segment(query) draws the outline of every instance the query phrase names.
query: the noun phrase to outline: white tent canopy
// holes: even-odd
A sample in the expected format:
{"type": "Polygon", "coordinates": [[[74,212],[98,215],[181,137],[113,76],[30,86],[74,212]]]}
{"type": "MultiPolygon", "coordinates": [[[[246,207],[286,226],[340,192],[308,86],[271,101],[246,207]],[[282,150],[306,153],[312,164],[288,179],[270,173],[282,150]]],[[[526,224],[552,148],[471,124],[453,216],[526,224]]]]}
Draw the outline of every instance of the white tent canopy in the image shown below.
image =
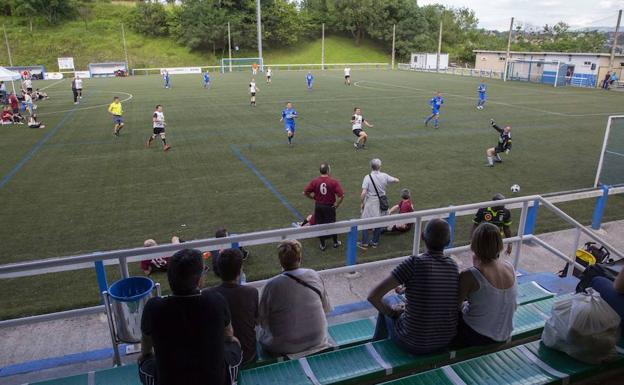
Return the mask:
{"type": "Polygon", "coordinates": [[[22,75],[18,72],[11,71],[3,67],[0,67],[0,81],[9,81],[20,80],[22,75]]]}

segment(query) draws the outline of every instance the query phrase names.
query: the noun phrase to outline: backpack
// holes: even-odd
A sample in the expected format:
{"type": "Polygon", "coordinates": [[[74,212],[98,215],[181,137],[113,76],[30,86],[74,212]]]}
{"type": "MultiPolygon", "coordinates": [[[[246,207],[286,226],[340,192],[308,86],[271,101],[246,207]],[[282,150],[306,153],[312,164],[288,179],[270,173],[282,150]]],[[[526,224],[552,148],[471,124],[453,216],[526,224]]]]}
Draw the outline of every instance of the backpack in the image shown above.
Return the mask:
{"type": "MultiPolygon", "coordinates": [[[[577,250],[575,254],[575,262],[576,262],[585,267],[597,264],[606,263],[613,263],[613,261],[610,257],[610,252],[602,245],[598,246],[595,242],[586,242],[584,247],[577,250]]],[[[579,278],[583,275],[583,271],[576,267],[573,268],[573,276],[579,278]]],[[[566,263],[563,269],[558,273],[561,278],[565,277],[570,263],[566,263]]]]}

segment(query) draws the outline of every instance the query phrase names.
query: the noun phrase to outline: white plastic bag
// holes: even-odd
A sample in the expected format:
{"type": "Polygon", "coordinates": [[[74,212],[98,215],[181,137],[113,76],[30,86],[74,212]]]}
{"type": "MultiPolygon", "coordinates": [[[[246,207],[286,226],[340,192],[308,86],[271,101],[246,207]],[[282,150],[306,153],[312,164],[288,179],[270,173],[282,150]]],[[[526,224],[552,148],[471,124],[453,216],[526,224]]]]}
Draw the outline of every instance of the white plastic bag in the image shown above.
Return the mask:
{"type": "Polygon", "coordinates": [[[584,293],[579,293],[567,298],[555,302],[553,306],[550,319],[546,322],[542,336],[542,340],[545,345],[554,349],[562,351],[580,361],[592,364],[597,364],[608,359],[610,355],[614,353],[616,344],[620,337],[620,316],[601,298],[599,293],[590,288],[584,293]]]}

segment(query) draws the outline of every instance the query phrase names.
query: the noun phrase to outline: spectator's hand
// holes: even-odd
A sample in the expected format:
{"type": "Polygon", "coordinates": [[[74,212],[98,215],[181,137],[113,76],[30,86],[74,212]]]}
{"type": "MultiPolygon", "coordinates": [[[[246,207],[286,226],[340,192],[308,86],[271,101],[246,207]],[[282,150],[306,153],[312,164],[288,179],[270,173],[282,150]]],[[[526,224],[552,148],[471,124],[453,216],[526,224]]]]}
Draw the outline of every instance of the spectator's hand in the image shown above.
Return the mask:
{"type": "Polygon", "coordinates": [[[404,294],[406,290],[405,286],[401,285],[402,286],[399,286],[395,288],[395,292],[398,294],[404,294]]]}
{"type": "Polygon", "coordinates": [[[180,240],[178,236],[173,236],[171,239],[171,243],[174,244],[179,244],[180,242],[180,240]]]}
{"type": "Polygon", "coordinates": [[[512,245],[510,242],[507,246],[506,252],[509,256],[511,254],[512,250],[512,245]]]}
{"type": "Polygon", "coordinates": [[[405,311],[405,304],[398,304],[392,306],[392,312],[390,316],[390,317],[394,319],[399,318],[401,314],[405,311]]]}
{"type": "Polygon", "coordinates": [[[510,152],[510,150],[508,149],[504,152],[508,155],[510,152]]]}

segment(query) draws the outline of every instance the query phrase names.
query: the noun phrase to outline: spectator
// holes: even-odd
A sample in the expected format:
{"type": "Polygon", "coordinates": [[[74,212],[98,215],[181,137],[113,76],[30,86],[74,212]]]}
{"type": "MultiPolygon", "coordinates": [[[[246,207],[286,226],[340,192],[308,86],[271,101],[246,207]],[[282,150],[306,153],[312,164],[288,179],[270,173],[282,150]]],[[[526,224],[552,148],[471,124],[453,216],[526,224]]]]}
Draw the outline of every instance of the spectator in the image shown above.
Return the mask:
{"type": "MultiPolygon", "coordinates": [[[[480,208],[477,212],[473,220],[473,226],[471,231],[471,235],[481,223],[486,222],[496,225],[504,238],[508,238],[512,236],[511,229],[512,221],[511,216],[511,212],[502,205],[498,206],[484,208],[480,208]]],[[[505,198],[502,194],[498,193],[492,197],[492,201],[504,200],[505,198]]],[[[512,245],[510,242],[507,246],[506,253],[511,255],[512,249],[512,245]]]]}
{"type": "Polygon", "coordinates": [[[322,278],[315,270],[301,268],[302,256],[301,244],[295,240],[285,240],[278,247],[279,260],[284,272],[269,280],[263,290],[259,307],[259,323],[261,327],[259,338],[262,347],[267,351],[274,354],[286,354],[300,356],[323,350],[331,346],[328,341],[326,313],[330,312],[331,308],[322,278]]]}
{"type": "Polygon", "coordinates": [[[606,89],[604,90],[608,89],[610,79],[611,75],[611,71],[608,71],[602,83],[601,88],[606,89]]]}
{"type": "Polygon", "coordinates": [[[4,106],[1,116],[2,125],[14,124],[13,123],[13,114],[10,110],[10,106],[4,106]]]}
{"type": "Polygon", "coordinates": [[[25,91],[22,95],[23,101],[26,111],[28,111],[31,116],[32,114],[33,116],[35,107],[32,98],[30,94],[26,92],[25,91]]]}
{"type": "MultiPolygon", "coordinates": [[[[624,270],[620,270],[614,282],[604,277],[594,277],[591,282],[591,287],[595,290],[600,293],[601,297],[614,309],[623,321],[624,319],[624,270]]],[[[624,333],[624,322],[621,323],[622,332],[624,333]]]]}
{"type": "Polygon", "coordinates": [[[27,78],[22,81],[22,88],[25,92],[26,93],[31,94],[33,90],[32,81],[30,78],[27,78]]]}
{"type": "MultiPolygon", "coordinates": [[[[205,260],[206,259],[210,258],[212,262],[211,264],[214,274],[218,277],[220,277],[218,262],[219,253],[223,250],[214,250],[212,251],[208,251],[203,254],[205,260]]],[[[215,238],[224,238],[229,236],[227,229],[223,228],[219,228],[215,233],[215,238]]],[[[238,247],[243,256],[243,261],[247,259],[249,255],[249,251],[242,247],[238,247]]],[[[244,272],[241,272],[241,278],[240,283],[246,283],[246,277],[244,272]]]]}
{"type": "MultiPolygon", "coordinates": [[[[389,210],[389,214],[401,214],[413,212],[414,208],[411,199],[411,192],[407,189],[401,189],[401,200],[394,206],[389,210]]],[[[410,231],[412,227],[412,223],[405,224],[401,224],[389,226],[386,230],[390,232],[395,232],[402,233],[410,231]]]]}
{"type": "Polygon", "coordinates": [[[200,292],[203,269],[201,252],[197,250],[183,249],[172,256],[167,273],[169,283],[173,294],[167,297],[156,297],[149,300],[145,306],[142,316],[141,327],[142,333],[140,367],[154,353],[156,385],[186,385],[225,384],[226,378],[225,355],[226,345],[239,343],[233,335],[229,309],[226,300],[216,292],[210,291],[200,292]]]}
{"type": "MultiPolygon", "coordinates": [[[[380,171],[382,163],[380,159],[374,159],[370,161],[371,172],[364,177],[362,185],[361,200],[361,218],[369,218],[382,216],[387,214],[387,207],[384,211],[379,205],[384,199],[387,203],[386,190],[387,183],[398,183],[399,179],[389,175],[380,171]]],[[[383,228],[376,228],[373,232],[373,237],[370,243],[368,239],[369,235],[369,230],[362,230],[361,242],[357,245],[362,249],[366,249],[370,246],[377,248],[383,228]]]]}
{"type": "Polygon", "coordinates": [[[9,95],[9,96],[8,100],[12,110],[13,114],[19,114],[19,101],[15,93],[13,92],[12,91],[9,95]]]}
{"type": "Polygon", "coordinates": [[[41,90],[37,88],[34,92],[33,95],[33,99],[36,100],[40,100],[47,99],[49,98],[46,92],[42,91],[41,90]]]}
{"type": "Polygon", "coordinates": [[[31,128],[45,128],[45,124],[44,126],[38,119],[36,114],[34,114],[28,118],[28,127],[31,128]]]}
{"type": "MultiPolygon", "coordinates": [[[[314,217],[317,224],[335,223],[336,219],[336,210],[340,205],[344,198],[344,193],[342,187],[339,182],[330,176],[330,166],[327,162],[320,165],[320,176],[312,180],[305,188],[303,194],[307,197],[315,201],[314,217]]],[[[330,236],[322,236],[319,238],[321,252],[326,249],[325,241],[330,236]]],[[[331,236],[333,240],[333,247],[338,248],[341,244],[336,234],[331,236]]]]}
{"type": "MultiPolygon", "coordinates": [[[[160,257],[149,260],[143,260],[140,262],[140,266],[145,275],[149,276],[154,272],[162,272],[167,271],[168,264],[170,260],[170,257],[160,257]]],[[[148,239],[144,241],[144,247],[152,247],[157,246],[156,241],[152,239],[148,239]]],[[[179,237],[173,236],[171,240],[171,244],[176,244],[181,243],[179,237]]]]}
{"type": "Polygon", "coordinates": [[[514,267],[509,263],[498,258],[503,249],[503,241],[498,227],[490,223],[481,223],[472,234],[471,250],[473,251],[473,267],[461,272],[459,278],[459,301],[462,312],[459,322],[457,341],[461,346],[477,346],[505,342],[510,338],[513,330],[513,316],[517,306],[517,287],[514,267]]]}
{"type": "Polygon", "coordinates": [[[613,87],[615,82],[615,87],[617,88],[617,83],[616,83],[618,80],[617,74],[614,72],[611,76],[609,80],[609,84],[608,88],[613,87]]]}
{"type": "Polygon", "coordinates": [[[434,219],[428,223],[422,236],[427,248],[426,252],[418,256],[411,256],[394,269],[390,275],[374,287],[369,294],[368,300],[379,312],[374,340],[389,338],[402,349],[412,354],[424,354],[441,349],[449,345],[456,335],[458,316],[457,307],[459,291],[458,266],[453,259],[444,255],[443,249],[450,243],[450,229],[447,223],[440,219],[434,219]],[[384,294],[404,284],[407,303],[405,309],[390,306],[384,294]]]}
{"type": "Polygon", "coordinates": [[[290,224],[294,227],[303,227],[312,226],[316,224],[316,219],[315,221],[314,213],[310,214],[308,214],[304,220],[305,221],[299,222],[293,222],[290,224]]]}
{"type": "Polygon", "coordinates": [[[4,104],[6,103],[5,101],[7,96],[7,92],[5,83],[2,81],[0,81],[0,102],[4,104]]]}
{"type": "Polygon", "coordinates": [[[242,348],[244,364],[252,362],[256,360],[256,335],[255,328],[258,317],[258,309],[259,297],[258,290],[253,287],[240,285],[240,280],[242,271],[243,255],[239,248],[233,248],[220,251],[218,262],[218,268],[222,282],[219,286],[209,289],[219,293],[226,299],[230,309],[234,335],[240,342],[242,348]]]}

